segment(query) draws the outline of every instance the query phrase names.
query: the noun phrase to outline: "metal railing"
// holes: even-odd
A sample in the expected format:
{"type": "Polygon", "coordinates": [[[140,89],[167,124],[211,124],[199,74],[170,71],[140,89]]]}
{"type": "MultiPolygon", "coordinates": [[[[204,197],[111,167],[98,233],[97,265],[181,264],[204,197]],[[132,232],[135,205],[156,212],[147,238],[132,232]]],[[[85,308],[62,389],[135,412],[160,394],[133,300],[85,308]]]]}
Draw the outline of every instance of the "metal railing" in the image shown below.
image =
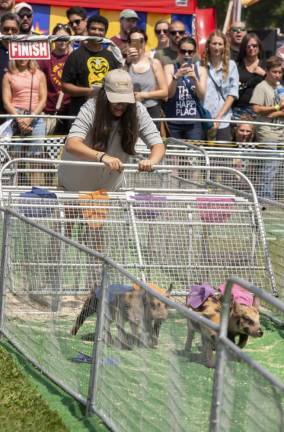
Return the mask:
{"type": "MultiPolygon", "coordinates": [[[[200,349],[198,337],[192,348],[192,352],[184,352],[187,322],[195,326],[198,335],[218,332],[218,326],[167,296],[165,286],[155,287],[149,280],[145,283],[107,256],[63,236],[11,210],[1,208],[3,219],[0,290],[0,333],[5,336],[32,362],[52,380],[85,405],[87,415],[95,411],[113,431],[169,430],[199,432],[228,430],[232,427],[248,432],[253,432],[256,424],[260,432],[270,430],[277,432],[283,431],[284,386],[282,382],[227,339],[228,309],[230,293],[233,282],[243,286],[283,313],[284,305],[270,295],[239,279],[231,278],[227,284],[220,336],[217,340],[217,359],[215,373],[194,360],[200,349]],[[125,323],[116,318],[128,297],[119,293],[121,302],[115,302],[116,316],[111,311],[110,287],[119,285],[127,288],[132,287],[131,293],[135,296],[134,284],[140,287],[138,295],[165,310],[156,349],[151,344],[151,330],[144,318],[147,301],[136,302],[136,318],[126,317],[125,323]],[[88,279],[91,262],[100,262],[99,292],[92,289],[89,296],[97,295],[98,303],[93,310],[85,309],[87,319],[76,337],[69,334],[76,319],[82,312],[86,296],[67,296],[60,288],[60,282],[68,285],[74,274],[74,259],[79,262],[82,270],[80,284],[88,279]],[[35,251],[38,258],[38,266],[34,267],[28,279],[12,265],[14,256],[24,256],[26,263],[33,262],[35,251]],[[42,263],[48,260],[58,248],[64,251],[65,263],[64,267],[54,259],[52,270],[43,271],[42,263]],[[30,281],[34,287],[50,284],[53,289],[51,295],[33,296],[30,281]],[[262,385],[258,399],[261,403],[261,411],[258,405],[252,405],[252,395],[262,385]],[[138,333],[133,333],[127,322],[140,325],[138,333]],[[242,416],[234,407],[241,402],[242,416]],[[137,311],[142,313],[137,320],[137,311]],[[109,340],[110,332],[113,340],[109,340]]],[[[133,310],[132,302],[127,310],[133,310]]]]}

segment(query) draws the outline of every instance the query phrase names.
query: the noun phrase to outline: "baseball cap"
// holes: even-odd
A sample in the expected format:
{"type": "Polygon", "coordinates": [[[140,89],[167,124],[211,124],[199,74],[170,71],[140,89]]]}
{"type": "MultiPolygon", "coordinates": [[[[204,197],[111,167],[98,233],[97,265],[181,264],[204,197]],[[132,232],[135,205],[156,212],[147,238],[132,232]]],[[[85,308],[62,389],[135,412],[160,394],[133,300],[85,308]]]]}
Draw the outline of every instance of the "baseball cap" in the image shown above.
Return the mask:
{"type": "Polygon", "coordinates": [[[121,69],[114,69],[107,74],[105,78],[104,85],[105,91],[109,102],[114,103],[135,103],[135,100],[132,81],[130,75],[125,71],[121,69]]]}
{"type": "Polygon", "coordinates": [[[31,11],[32,13],[33,11],[32,6],[30,4],[23,2],[16,4],[15,9],[15,13],[19,13],[22,9],[27,9],[31,11]]]}
{"type": "Polygon", "coordinates": [[[135,11],[130,9],[127,9],[123,10],[120,14],[120,19],[123,18],[127,19],[131,19],[133,18],[138,20],[139,18],[139,17],[135,11]]]}

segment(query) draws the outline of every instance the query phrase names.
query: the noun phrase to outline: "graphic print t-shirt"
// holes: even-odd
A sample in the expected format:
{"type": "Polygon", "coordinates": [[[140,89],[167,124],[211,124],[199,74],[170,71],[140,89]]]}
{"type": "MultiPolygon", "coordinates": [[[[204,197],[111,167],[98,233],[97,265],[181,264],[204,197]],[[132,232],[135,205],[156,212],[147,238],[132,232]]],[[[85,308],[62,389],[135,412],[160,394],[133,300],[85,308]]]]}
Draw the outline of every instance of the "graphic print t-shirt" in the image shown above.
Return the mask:
{"type": "MultiPolygon", "coordinates": [[[[37,61],[41,70],[45,73],[47,81],[47,88],[48,90],[47,101],[45,109],[46,113],[55,114],[56,105],[58,100],[59,93],[61,89],[61,81],[63,68],[69,55],[70,54],[65,54],[61,56],[51,53],[51,56],[49,60],[39,60],[37,61]]],[[[59,112],[64,112],[64,108],[67,107],[70,102],[70,96],[65,93],[59,112]]]]}
{"type": "MultiPolygon", "coordinates": [[[[98,52],[93,52],[83,46],[71,53],[64,67],[62,77],[62,81],[66,83],[71,83],[80,87],[91,87],[97,84],[102,84],[105,76],[111,70],[120,67],[120,63],[115,58],[111,51],[104,49],[98,52]]],[[[77,115],[82,105],[86,102],[87,98],[83,96],[84,97],[71,97],[71,101],[69,113],[71,115],[77,115]]]]}
{"type": "MultiPolygon", "coordinates": [[[[198,112],[196,101],[195,91],[195,87],[192,81],[189,77],[182,77],[178,79],[176,87],[176,91],[172,98],[169,98],[165,105],[165,113],[168,118],[188,119],[188,120],[196,118],[200,116],[198,112]]],[[[182,126],[188,122],[175,122],[182,127],[182,126]]],[[[175,64],[175,73],[177,69],[175,64]]],[[[171,123],[175,123],[173,120],[171,123]]]]}

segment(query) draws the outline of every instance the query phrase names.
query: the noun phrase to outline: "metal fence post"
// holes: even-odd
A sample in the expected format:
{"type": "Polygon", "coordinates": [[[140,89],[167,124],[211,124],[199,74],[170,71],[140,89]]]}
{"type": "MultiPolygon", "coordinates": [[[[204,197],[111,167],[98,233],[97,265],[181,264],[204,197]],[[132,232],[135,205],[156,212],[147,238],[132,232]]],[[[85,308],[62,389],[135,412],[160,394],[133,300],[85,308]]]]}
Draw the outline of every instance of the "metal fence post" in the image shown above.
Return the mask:
{"type": "Polygon", "coordinates": [[[223,382],[224,378],[224,370],[226,362],[227,362],[226,351],[222,338],[226,338],[228,329],[231,293],[233,285],[233,282],[229,279],[226,284],[224,299],[222,308],[220,328],[219,339],[217,347],[215,371],[214,376],[213,391],[211,407],[210,424],[210,432],[220,432],[220,420],[221,400],[224,384],[223,382]]]}
{"type": "Polygon", "coordinates": [[[96,329],[94,341],[93,345],[92,358],[91,368],[90,373],[88,395],[87,400],[86,411],[86,415],[91,415],[95,401],[97,391],[99,374],[100,362],[101,355],[103,344],[103,339],[104,325],[106,317],[107,290],[108,288],[108,278],[107,273],[108,265],[104,262],[102,274],[101,295],[97,312],[96,329]]]}
{"type": "Polygon", "coordinates": [[[0,337],[2,332],[3,327],[4,315],[4,304],[5,286],[5,282],[7,271],[7,262],[9,247],[8,242],[9,244],[9,234],[10,220],[11,216],[8,212],[4,212],[4,217],[2,239],[1,261],[0,274],[0,337]]]}

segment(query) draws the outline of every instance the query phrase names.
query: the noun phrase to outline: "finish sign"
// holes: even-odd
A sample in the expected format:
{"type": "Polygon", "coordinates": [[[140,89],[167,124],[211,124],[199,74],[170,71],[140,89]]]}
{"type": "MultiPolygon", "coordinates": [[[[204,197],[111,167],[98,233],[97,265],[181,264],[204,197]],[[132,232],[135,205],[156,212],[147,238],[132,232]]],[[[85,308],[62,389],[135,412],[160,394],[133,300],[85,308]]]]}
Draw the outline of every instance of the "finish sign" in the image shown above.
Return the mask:
{"type": "Polygon", "coordinates": [[[36,60],[43,59],[45,60],[50,59],[50,45],[48,40],[44,40],[40,41],[9,41],[9,60],[29,60],[31,59],[36,60]]]}

